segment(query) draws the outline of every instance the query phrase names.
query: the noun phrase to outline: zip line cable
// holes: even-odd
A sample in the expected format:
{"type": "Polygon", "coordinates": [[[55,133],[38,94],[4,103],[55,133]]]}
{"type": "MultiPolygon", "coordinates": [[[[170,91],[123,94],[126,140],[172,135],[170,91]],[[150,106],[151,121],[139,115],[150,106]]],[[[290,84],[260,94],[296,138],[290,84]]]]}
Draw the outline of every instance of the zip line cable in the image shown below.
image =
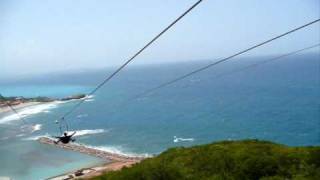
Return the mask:
{"type": "MultiPolygon", "coordinates": [[[[307,27],[311,25],[320,21],[320,18],[315,20],[301,26],[279,35],[275,37],[258,44],[225,58],[195,70],[177,78],[145,91],[142,93],[130,99],[131,100],[136,99],[159,89],[167,86],[184,79],[195,74],[214,66],[227,61],[235,57],[257,48],[273,41],[290,34],[294,32],[307,27]]],[[[115,71],[99,84],[88,94],[88,96],[92,95],[108,82],[146,49],[151,45],[165,33],[177,23],[185,16],[189,13],[204,0],[199,0],[195,3],[176,19],[144,46],[138,51],[130,58],[115,71]]],[[[58,122],[60,127],[60,132],[62,132],[61,120],[63,120],[66,128],[68,132],[69,127],[67,122],[65,118],[78,108],[86,99],[82,99],[63,115],[58,122]]],[[[17,111],[10,104],[5,101],[5,103],[18,117],[23,123],[28,124],[17,111]]],[[[318,44],[311,47],[309,47],[272,59],[274,60],[282,58],[314,47],[320,45],[318,44]]],[[[0,94],[0,98],[4,100],[6,99],[0,94]]],[[[253,65],[254,66],[257,64],[253,65]]]]}
{"type": "Polygon", "coordinates": [[[129,101],[139,98],[146,95],[159,89],[167,86],[172,84],[176,82],[184,79],[192,75],[200,72],[217,65],[221,63],[225,62],[235,57],[245,53],[249,51],[264,45],[280,38],[299,30],[307,27],[311,25],[320,21],[320,19],[317,19],[294,29],[289,31],[270,39],[258,44],[251,47],[247,49],[241,51],[237,53],[220,60],[200,68],[183,75],[179,77],[164,83],[160,85],[145,91],[130,99],[129,101]]]}
{"type": "MultiPolygon", "coordinates": [[[[218,78],[235,73],[247,70],[248,69],[252,68],[277,60],[290,56],[291,56],[298,53],[312,49],[320,46],[320,43],[318,43],[304,48],[287,53],[270,59],[264,60],[261,61],[244,67],[239,69],[234,70],[224,73],[219,74],[213,77],[214,78],[218,78]]],[[[117,105],[118,107],[122,107],[127,105],[132,101],[136,99],[140,98],[152,92],[144,93],[148,91],[146,91],[144,92],[139,94],[129,99],[124,102],[117,105]]],[[[114,113],[116,112],[112,112],[110,113],[114,113]]],[[[154,89],[153,87],[152,89],[154,89]]]]}
{"type": "Polygon", "coordinates": [[[287,53],[270,59],[264,60],[261,61],[244,67],[239,69],[234,70],[229,72],[220,74],[214,77],[215,78],[223,77],[223,76],[239,72],[244,71],[248,69],[268,63],[269,63],[276,60],[282,59],[286,57],[291,56],[295,54],[297,54],[301,52],[309,50],[320,46],[320,43],[318,43],[304,48],[287,53]]]}
{"type": "Polygon", "coordinates": [[[262,62],[255,63],[240,69],[232,71],[233,72],[225,73],[221,74],[215,77],[220,77],[226,75],[228,75],[234,73],[243,71],[251,68],[265,64],[270,62],[284,58],[292,55],[297,54],[301,52],[309,50],[320,46],[320,43],[316,44],[314,44],[314,45],[303,48],[295,51],[278,56],[270,59],[264,60],[260,61],[262,62]]]}
{"type": "MultiPolygon", "coordinates": [[[[143,47],[130,58],[122,65],[115,71],[102,82],[94,89],[87,95],[92,95],[105,84],[109,81],[124,68],[139,55],[152,44],[161,36],[166,32],[172,27],[185,16],[192,10],[202,2],[204,0],[199,0],[195,3],[181,15],[170,24],[163,30],[150,41],[143,47]]],[[[67,130],[67,132],[69,128],[66,119],[65,121],[65,117],[66,117],[69,115],[81,105],[85,100],[86,99],[83,99],[79,102],[68,111],[61,117],[61,121],[62,120],[65,122],[67,130]]],[[[61,130],[61,125],[60,128],[61,130]]]]}
{"type": "MultiPolygon", "coordinates": [[[[156,87],[146,91],[142,94],[147,94],[158,89],[166,86],[186,78],[194,74],[202,71],[233,58],[263,45],[273,41],[287,35],[304,28],[320,21],[320,19],[317,19],[287,32],[270,39],[254,46],[239,52],[235,54],[228,57],[206,66],[195,70],[182,76],[156,87]]],[[[91,95],[93,94],[105,84],[108,82],[125,67],[155,41],[162,35],[172,27],[193,9],[203,1],[199,0],[194,4],[186,11],[174,21],[162,31],[148,43],[135,54],[130,58],[121,66],[94,89],[87,95],[91,95]]],[[[86,99],[83,99],[79,102],[68,111],[62,116],[60,121],[59,120],[60,128],[61,130],[61,120],[65,122],[67,130],[69,129],[68,124],[65,118],[69,115],[81,105],[85,100],[86,99]]]]}
{"type": "MultiPolygon", "coordinates": [[[[288,56],[289,56],[305,51],[313,48],[318,47],[320,46],[320,43],[301,49],[288,53],[278,56],[274,58],[269,59],[261,61],[262,62],[255,63],[251,65],[245,67],[231,72],[223,73],[214,77],[215,78],[223,77],[223,76],[231,74],[238,72],[240,72],[251,68],[265,64],[276,60],[284,58],[288,56]]],[[[24,124],[28,124],[26,122],[20,115],[15,108],[12,107],[9,103],[5,102],[5,103],[18,117],[24,124]]],[[[0,93],[0,98],[4,100],[4,101],[6,100],[0,93]]],[[[62,130],[60,127],[60,131],[62,132],[62,130]]],[[[139,97],[141,97],[140,95],[139,97]]],[[[133,100],[132,98],[131,100],[133,100]]]]}
{"type": "MultiPolygon", "coordinates": [[[[276,60],[283,59],[283,58],[297,54],[320,46],[320,43],[314,45],[288,53],[278,56],[274,58],[262,61],[258,63],[255,63],[253,64],[237,70],[221,74],[214,77],[215,78],[224,77],[222,76],[228,75],[239,72],[241,72],[244,70],[246,70],[263,65],[267,63],[273,62],[276,60]]],[[[248,99],[247,95],[243,97],[237,98],[236,100],[231,102],[224,106],[228,108],[233,105],[244,100],[248,99]]],[[[214,114],[214,112],[210,112],[208,113],[203,113],[196,117],[196,119],[200,119],[200,117],[212,114],[214,114]]],[[[265,88],[259,88],[254,91],[260,93],[262,92],[266,92],[265,88]]],[[[222,112],[226,111],[226,108],[222,107],[217,112],[221,113],[222,112]]],[[[291,101],[287,101],[285,102],[289,102],[291,101]]]]}

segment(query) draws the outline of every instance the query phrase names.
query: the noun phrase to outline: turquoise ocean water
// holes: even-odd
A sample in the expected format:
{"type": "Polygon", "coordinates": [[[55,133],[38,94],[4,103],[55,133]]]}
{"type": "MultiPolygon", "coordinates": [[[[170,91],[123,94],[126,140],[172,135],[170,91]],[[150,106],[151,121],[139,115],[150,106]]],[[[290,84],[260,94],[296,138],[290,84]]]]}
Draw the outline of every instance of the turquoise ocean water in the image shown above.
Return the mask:
{"type": "MultiPolygon", "coordinates": [[[[241,71],[246,66],[256,63],[270,57],[236,59],[232,62],[226,63],[201,73],[141,98],[128,102],[127,99],[147,89],[209,63],[208,61],[197,61],[186,63],[138,66],[130,67],[123,72],[89,99],[74,113],[67,119],[72,130],[77,130],[77,142],[114,152],[136,155],[146,155],[157,154],[170,147],[179,146],[189,146],[223,140],[230,140],[248,138],[255,138],[273,141],[291,146],[302,145],[320,145],[320,113],[319,109],[320,91],[320,63],[319,54],[288,57],[284,59],[241,71]]],[[[76,101],[65,103],[54,103],[31,107],[20,110],[28,123],[35,126],[31,131],[21,131],[23,123],[10,113],[0,116],[0,176],[6,176],[15,179],[43,179],[79,168],[104,163],[96,158],[43,145],[34,140],[39,136],[46,135],[58,135],[59,132],[55,123],[55,119],[73,105],[76,101]]],[[[39,96],[62,97],[74,94],[88,92],[109,73],[114,69],[42,76],[20,80],[4,80],[0,82],[0,92],[5,96],[39,96]]]]}

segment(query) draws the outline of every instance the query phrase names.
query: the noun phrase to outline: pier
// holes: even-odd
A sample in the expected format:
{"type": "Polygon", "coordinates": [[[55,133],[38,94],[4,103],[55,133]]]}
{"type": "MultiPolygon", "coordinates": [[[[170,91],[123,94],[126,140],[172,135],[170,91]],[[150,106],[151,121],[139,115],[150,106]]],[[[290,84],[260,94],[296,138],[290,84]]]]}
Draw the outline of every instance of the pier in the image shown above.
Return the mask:
{"type": "Polygon", "coordinates": [[[41,143],[55,146],[60,148],[77,152],[93,156],[109,161],[116,161],[121,162],[125,161],[126,162],[131,161],[138,162],[146,158],[143,157],[138,157],[128,156],[120,154],[117,154],[89,147],[81,144],[75,143],[71,143],[65,144],[61,143],[55,144],[54,139],[46,137],[42,137],[37,140],[41,143]]]}
{"type": "Polygon", "coordinates": [[[140,162],[142,160],[146,158],[144,157],[136,157],[113,153],[93,148],[77,143],[70,143],[66,144],[60,143],[56,144],[52,138],[44,137],[42,137],[37,140],[41,143],[54,146],[58,148],[60,148],[85,154],[106,160],[107,163],[105,165],[87,168],[84,168],[77,171],[68,173],[63,175],[61,175],[54,177],[48,179],[53,180],[62,180],[77,179],[82,178],[80,179],[85,179],[102,174],[102,173],[110,171],[114,171],[122,169],[124,167],[129,167],[135,164],[140,162]]]}

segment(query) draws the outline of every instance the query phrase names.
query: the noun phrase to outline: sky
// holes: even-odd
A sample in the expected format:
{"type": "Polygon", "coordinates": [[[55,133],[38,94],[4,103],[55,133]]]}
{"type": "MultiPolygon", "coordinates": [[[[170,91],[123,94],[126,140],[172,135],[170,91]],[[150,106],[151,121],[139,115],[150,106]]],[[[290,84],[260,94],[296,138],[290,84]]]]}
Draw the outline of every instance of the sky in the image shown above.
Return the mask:
{"type": "MultiPolygon", "coordinates": [[[[196,1],[197,0],[122,0],[116,1],[94,0],[0,0],[0,78],[42,74],[47,73],[74,71],[118,66],[126,60],[196,1]]],[[[180,22],[136,59],[130,66],[145,64],[154,64],[223,58],[248,47],[316,19],[320,18],[320,1],[316,0],[222,0],[205,0],[180,22]]],[[[285,53],[309,46],[320,42],[320,22],[307,28],[248,53],[242,56],[261,56],[285,53]]]]}

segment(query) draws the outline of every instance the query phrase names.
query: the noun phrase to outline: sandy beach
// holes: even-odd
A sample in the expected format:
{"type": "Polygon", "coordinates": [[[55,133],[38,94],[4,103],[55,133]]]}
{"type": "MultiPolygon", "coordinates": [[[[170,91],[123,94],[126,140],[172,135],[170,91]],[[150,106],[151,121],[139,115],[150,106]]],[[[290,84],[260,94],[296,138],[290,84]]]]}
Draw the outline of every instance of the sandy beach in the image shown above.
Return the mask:
{"type": "MultiPolygon", "coordinates": [[[[24,102],[26,103],[22,103],[17,105],[12,106],[13,108],[17,110],[33,106],[35,105],[44,104],[44,102],[24,102]]],[[[12,111],[9,107],[5,106],[7,107],[1,107],[0,110],[0,116],[2,113],[6,113],[12,111]]]]}
{"type": "MultiPolygon", "coordinates": [[[[16,110],[17,110],[25,108],[36,105],[51,103],[56,102],[69,102],[73,100],[80,100],[89,98],[91,97],[84,94],[79,94],[81,95],[77,95],[69,96],[64,98],[58,99],[53,99],[46,97],[29,98],[25,98],[22,102],[22,100],[9,100],[12,101],[8,103],[16,110]],[[15,103],[14,104],[14,105],[11,104],[15,103]],[[18,103],[17,105],[15,104],[18,103]]],[[[1,113],[5,113],[11,111],[12,111],[10,107],[8,107],[3,101],[0,105],[0,115],[1,113]]]]}

